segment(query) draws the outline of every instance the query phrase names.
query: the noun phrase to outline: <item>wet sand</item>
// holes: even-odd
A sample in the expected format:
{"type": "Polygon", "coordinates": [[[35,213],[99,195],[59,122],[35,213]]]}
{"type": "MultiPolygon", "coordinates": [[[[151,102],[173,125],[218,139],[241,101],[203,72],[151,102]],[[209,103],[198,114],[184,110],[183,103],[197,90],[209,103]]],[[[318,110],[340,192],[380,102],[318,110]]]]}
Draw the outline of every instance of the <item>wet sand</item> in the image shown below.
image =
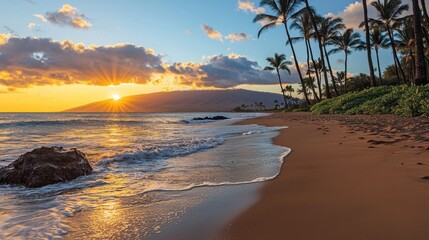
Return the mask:
{"type": "Polygon", "coordinates": [[[274,139],[274,143],[292,148],[292,153],[286,157],[280,176],[260,189],[260,200],[228,225],[222,234],[222,239],[300,239],[429,239],[429,181],[424,179],[429,173],[429,119],[421,118],[403,118],[392,116],[316,116],[306,113],[277,113],[271,116],[243,121],[243,125],[251,123],[269,126],[289,126],[289,129],[281,129],[281,135],[274,139]]]}

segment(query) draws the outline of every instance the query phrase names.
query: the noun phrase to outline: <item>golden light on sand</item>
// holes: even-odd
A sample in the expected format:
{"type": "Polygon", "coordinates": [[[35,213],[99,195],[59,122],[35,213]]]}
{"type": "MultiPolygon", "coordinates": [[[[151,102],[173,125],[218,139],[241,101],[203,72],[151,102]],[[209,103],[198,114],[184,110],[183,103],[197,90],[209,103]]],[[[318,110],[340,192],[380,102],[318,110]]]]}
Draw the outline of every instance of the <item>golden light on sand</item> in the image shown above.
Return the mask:
{"type": "Polygon", "coordinates": [[[121,98],[118,94],[114,94],[112,97],[113,100],[116,101],[120,100],[121,98]]]}

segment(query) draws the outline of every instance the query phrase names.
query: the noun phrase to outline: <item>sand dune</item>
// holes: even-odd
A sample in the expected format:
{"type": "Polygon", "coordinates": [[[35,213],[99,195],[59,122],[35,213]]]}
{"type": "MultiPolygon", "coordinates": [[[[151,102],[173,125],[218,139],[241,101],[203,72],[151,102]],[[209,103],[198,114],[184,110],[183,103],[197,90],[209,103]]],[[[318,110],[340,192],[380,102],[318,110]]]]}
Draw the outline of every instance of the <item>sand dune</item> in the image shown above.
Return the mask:
{"type": "Polygon", "coordinates": [[[64,111],[66,112],[215,112],[230,111],[234,108],[243,104],[250,105],[256,102],[261,102],[268,107],[272,107],[275,99],[281,102],[282,96],[278,94],[245,90],[198,90],[194,91],[186,91],[164,92],[131,96],[122,98],[118,101],[108,100],[92,103],[64,111]]]}

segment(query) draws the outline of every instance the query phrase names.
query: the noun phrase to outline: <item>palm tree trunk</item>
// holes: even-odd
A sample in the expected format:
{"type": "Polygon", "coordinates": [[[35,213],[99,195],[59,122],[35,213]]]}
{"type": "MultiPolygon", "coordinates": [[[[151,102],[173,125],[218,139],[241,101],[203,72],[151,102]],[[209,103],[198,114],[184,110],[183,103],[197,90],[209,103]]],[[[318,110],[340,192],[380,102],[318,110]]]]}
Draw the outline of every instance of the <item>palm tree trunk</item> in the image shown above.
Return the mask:
{"type": "Polygon", "coordinates": [[[415,60],[416,68],[415,81],[416,85],[423,85],[427,84],[427,76],[426,65],[425,61],[424,48],[421,20],[421,14],[418,2],[418,0],[412,0],[413,4],[414,24],[415,41],[416,49],[416,62],[415,60]]]}
{"type": "Polygon", "coordinates": [[[311,58],[314,68],[315,66],[315,71],[317,83],[318,85],[320,98],[321,96],[322,98],[321,78],[320,80],[321,77],[317,69],[316,65],[316,61],[315,61],[312,49],[310,42],[311,41],[308,41],[310,53],[311,58]]]}
{"type": "Polygon", "coordinates": [[[346,51],[345,54],[345,74],[344,79],[345,77],[344,84],[344,89],[345,87],[344,93],[347,93],[347,72],[348,68],[347,70],[348,64],[348,55],[346,51]]]}
{"type": "Polygon", "coordinates": [[[378,48],[375,48],[377,61],[378,68],[379,78],[379,84],[381,87],[382,83],[382,75],[380,65],[379,52],[378,48]]]}
{"type": "Polygon", "coordinates": [[[312,22],[314,30],[316,34],[317,41],[319,46],[320,55],[322,63],[323,70],[325,81],[326,97],[328,98],[332,98],[329,85],[327,71],[325,63],[323,49],[321,40],[318,28],[317,29],[317,25],[313,15],[313,11],[312,11],[308,2],[308,0],[304,0],[306,5],[307,10],[309,13],[311,22],[312,22]]]}
{"type": "Polygon", "coordinates": [[[405,83],[405,75],[403,69],[400,64],[400,62],[398,58],[396,49],[396,45],[394,41],[393,35],[391,30],[390,27],[387,27],[387,30],[388,34],[391,44],[393,55],[395,63],[395,69],[398,79],[399,83],[401,80],[401,79],[399,75],[398,69],[400,70],[403,78],[403,82],[405,83]]]}
{"type": "Polygon", "coordinates": [[[311,103],[308,97],[305,84],[303,80],[302,73],[301,73],[299,65],[295,51],[294,46],[291,40],[290,34],[288,28],[287,23],[288,22],[284,21],[284,24],[288,40],[290,43],[291,48],[293,55],[295,64],[298,74],[300,81],[302,85],[304,96],[308,105],[311,105],[311,103]]]}
{"type": "Polygon", "coordinates": [[[339,96],[339,93],[336,86],[335,79],[334,74],[333,76],[333,71],[331,66],[329,57],[326,47],[325,43],[323,46],[325,55],[326,57],[327,62],[330,73],[331,79],[334,89],[334,90],[336,94],[336,96],[339,96]]]}
{"type": "Polygon", "coordinates": [[[363,3],[364,15],[364,19],[366,34],[366,43],[367,53],[368,63],[370,71],[371,85],[374,86],[375,86],[376,82],[375,79],[373,63],[372,59],[370,37],[370,32],[368,20],[368,16],[367,1],[365,0],[363,0],[362,5],[363,3]]]}
{"type": "Polygon", "coordinates": [[[276,70],[279,82],[281,89],[282,94],[284,99],[285,108],[288,108],[287,98],[286,97],[284,89],[282,84],[281,77],[279,71],[279,70],[277,67],[276,70]]]}
{"type": "Polygon", "coordinates": [[[310,63],[309,48],[308,40],[306,39],[304,39],[305,41],[307,56],[307,64],[308,72],[308,76],[312,84],[310,84],[311,87],[314,95],[317,102],[321,101],[320,100],[314,88],[313,80],[311,79],[313,79],[311,75],[310,63]]]}
{"type": "Polygon", "coordinates": [[[410,54],[411,62],[410,70],[411,74],[409,80],[410,80],[409,83],[412,84],[414,83],[415,85],[415,76],[416,72],[414,71],[416,71],[416,67],[414,53],[413,55],[412,49],[410,49],[409,54],[410,54]]]}

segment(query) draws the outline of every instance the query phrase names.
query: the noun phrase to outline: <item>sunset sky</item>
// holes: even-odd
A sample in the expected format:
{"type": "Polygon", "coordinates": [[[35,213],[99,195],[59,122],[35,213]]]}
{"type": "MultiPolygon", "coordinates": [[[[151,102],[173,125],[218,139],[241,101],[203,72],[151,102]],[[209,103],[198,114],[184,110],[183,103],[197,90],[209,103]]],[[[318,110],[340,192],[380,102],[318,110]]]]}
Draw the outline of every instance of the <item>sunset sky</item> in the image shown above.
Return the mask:
{"type": "MultiPolygon", "coordinates": [[[[265,58],[276,53],[284,53],[290,58],[290,48],[285,46],[284,28],[278,28],[267,32],[257,39],[257,33],[261,25],[252,23],[255,13],[266,10],[259,8],[259,1],[243,0],[166,0],[162,1],[130,0],[119,1],[99,0],[74,0],[70,1],[50,0],[1,0],[0,21],[0,111],[59,111],[92,102],[111,98],[115,95],[124,96],[160,91],[206,88],[243,88],[264,91],[278,92],[276,75],[261,70],[266,64],[265,58]]],[[[361,22],[362,8],[359,3],[351,0],[334,0],[318,1],[310,1],[321,15],[341,15],[349,27],[355,27],[361,22]]],[[[349,68],[352,73],[368,72],[364,51],[351,55],[349,68]]],[[[338,54],[331,59],[335,69],[343,71],[342,54],[338,54]]],[[[304,44],[297,44],[299,62],[306,62],[304,44]]],[[[382,54],[382,68],[391,63],[390,52],[386,49],[382,54]]],[[[284,80],[291,83],[298,82],[295,72],[290,76],[284,74],[284,80]]],[[[293,30],[291,35],[298,36],[293,30]]]]}

